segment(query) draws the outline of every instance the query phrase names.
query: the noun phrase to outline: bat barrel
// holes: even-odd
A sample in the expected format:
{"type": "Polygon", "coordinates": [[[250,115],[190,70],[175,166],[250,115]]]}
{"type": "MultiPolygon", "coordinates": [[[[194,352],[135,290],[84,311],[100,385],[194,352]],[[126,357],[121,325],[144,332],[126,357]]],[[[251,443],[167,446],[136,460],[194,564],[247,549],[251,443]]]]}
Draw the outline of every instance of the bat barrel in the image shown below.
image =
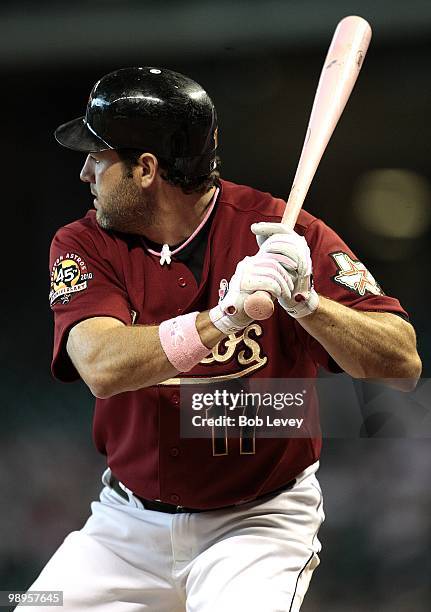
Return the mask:
{"type": "MultiPolygon", "coordinates": [[[[285,211],[281,222],[290,228],[293,229],[311,183],[324,152],[348,100],[358,76],[371,39],[372,32],[369,23],[360,16],[347,16],[339,22],[333,36],[321,73],[299,162],[285,211]]],[[[247,297],[244,306],[245,312],[251,317],[258,320],[265,319],[272,315],[274,307],[271,297],[265,292],[259,291],[247,297]]]]}

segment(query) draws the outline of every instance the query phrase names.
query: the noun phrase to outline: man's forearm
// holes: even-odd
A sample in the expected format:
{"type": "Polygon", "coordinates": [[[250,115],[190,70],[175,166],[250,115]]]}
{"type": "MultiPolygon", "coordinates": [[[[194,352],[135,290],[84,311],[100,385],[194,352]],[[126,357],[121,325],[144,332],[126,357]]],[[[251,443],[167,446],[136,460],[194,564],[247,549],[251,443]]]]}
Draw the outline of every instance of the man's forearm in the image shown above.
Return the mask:
{"type": "MultiPolygon", "coordinates": [[[[69,336],[67,349],[75,366],[83,379],[96,397],[105,398],[122,392],[134,390],[156,384],[178,374],[178,372],[169,361],[160,343],[158,326],[127,326],[109,319],[101,318],[96,329],[93,321],[85,321],[74,328],[69,336]]],[[[196,320],[196,328],[204,345],[210,350],[225,336],[211,324],[207,311],[199,314],[196,320]]]]}
{"type": "Polygon", "coordinates": [[[401,383],[398,388],[408,389],[414,386],[421,373],[421,362],[417,353],[415,333],[411,325],[396,315],[388,313],[362,312],[347,307],[320,296],[319,305],[315,312],[297,320],[307,332],[319,341],[341,368],[352,376],[358,378],[383,379],[405,379],[412,382],[401,383]]]}

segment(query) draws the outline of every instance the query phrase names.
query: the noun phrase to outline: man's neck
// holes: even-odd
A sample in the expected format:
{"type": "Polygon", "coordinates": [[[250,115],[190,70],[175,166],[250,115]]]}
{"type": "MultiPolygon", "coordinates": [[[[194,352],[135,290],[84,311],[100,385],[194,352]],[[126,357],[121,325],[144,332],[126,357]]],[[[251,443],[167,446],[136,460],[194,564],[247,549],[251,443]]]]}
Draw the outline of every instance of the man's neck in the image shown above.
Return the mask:
{"type": "Polygon", "coordinates": [[[156,223],[146,229],[143,233],[144,237],[158,244],[167,244],[171,246],[176,245],[189,238],[202,222],[215,194],[216,186],[206,193],[200,196],[196,194],[184,195],[178,196],[178,193],[174,193],[168,192],[170,197],[162,197],[158,202],[156,223]]]}

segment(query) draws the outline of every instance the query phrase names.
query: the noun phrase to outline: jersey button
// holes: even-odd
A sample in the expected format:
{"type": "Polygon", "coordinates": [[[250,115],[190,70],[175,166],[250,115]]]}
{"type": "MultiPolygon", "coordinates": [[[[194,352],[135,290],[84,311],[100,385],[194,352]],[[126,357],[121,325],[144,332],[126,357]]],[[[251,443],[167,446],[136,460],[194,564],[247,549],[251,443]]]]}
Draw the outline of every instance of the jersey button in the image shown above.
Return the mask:
{"type": "Polygon", "coordinates": [[[174,494],[173,493],[170,497],[170,500],[176,504],[178,503],[180,499],[178,495],[174,494]]]}
{"type": "Polygon", "coordinates": [[[173,457],[177,457],[178,456],[180,452],[178,448],[176,447],[172,447],[170,451],[170,455],[173,457]]]}
{"type": "Polygon", "coordinates": [[[180,402],[180,398],[178,394],[174,393],[171,398],[173,404],[178,405],[180,402]]]}
{"type": "Polygon", "coordinates": [[[187,282],[184,277],[179,277],[178,280],[178,285],[181,287],[185,287],[187,284],[187,282]]]}

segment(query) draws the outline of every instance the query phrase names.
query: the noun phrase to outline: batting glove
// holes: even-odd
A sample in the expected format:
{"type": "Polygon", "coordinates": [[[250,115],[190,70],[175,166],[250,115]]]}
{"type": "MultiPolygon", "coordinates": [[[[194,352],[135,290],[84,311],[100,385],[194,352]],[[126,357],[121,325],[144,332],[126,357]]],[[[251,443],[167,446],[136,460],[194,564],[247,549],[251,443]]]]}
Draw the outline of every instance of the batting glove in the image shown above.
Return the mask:
{"type": "Polygon", "coordinates": [[[271,253],[259,253],[252,257],[246,257],[239,262],[229,284],[228,290],[217,306],[209,311],[210,319],[219,330],[227,334],[242,330],[254,320],[244,312],[244,303],[246,298],[255,291],[262,290],[269,292],[273,298],[287,300],[291,298],[294,285],[290,275],[271,253]]]}
{"type": "Polygon", "coordinates": [[[289,229],[280,223],[271,223],[263,222],[252,224],[251,231],[255,234],[259,247],[259,254],[272,254],[288,273],[293,283],[293,290],[290,297],[282,296],[277,299],[281,306],[294,318],[301,318],[310,314],[316,310],[320,298],[313,288],[312,277],[312,261],[309,247],[304,237],[289,229]]]}

